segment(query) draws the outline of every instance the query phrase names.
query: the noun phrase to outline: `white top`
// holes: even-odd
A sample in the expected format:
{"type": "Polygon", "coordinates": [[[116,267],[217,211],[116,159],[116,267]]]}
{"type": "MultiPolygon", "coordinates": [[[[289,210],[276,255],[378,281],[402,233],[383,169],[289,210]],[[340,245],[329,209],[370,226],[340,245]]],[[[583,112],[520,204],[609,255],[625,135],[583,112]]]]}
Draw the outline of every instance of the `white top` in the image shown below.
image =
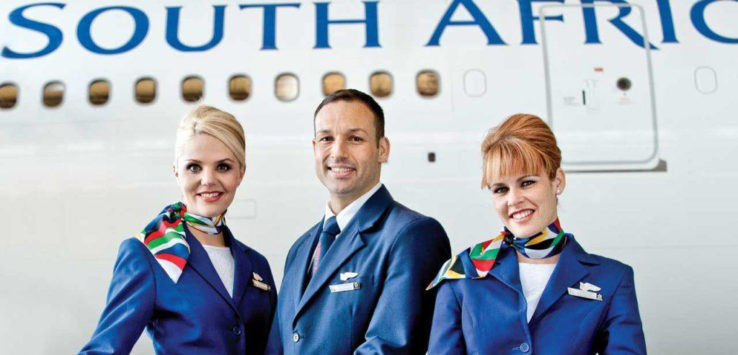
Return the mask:
{"type": "Polygon", "coordinates": [[[234,259],[232,254],[230,248],[205,245],[202,245],[210,258],[211,262],[219,276],[229,295],[233,298],[234,270],[234,259]]]}
{"type": "Polygon", "coordinates": [[[522,288],[527,304],[527,320],[529,323],[539,302],[543,292],[555,268],[556,264],[545,264],[523,263],[518,262],[519,271],[522,288]]]}
{"type": "MultiPolygon", "coordinates": [[[[343,231],[344,229],[356,214],[372,195],[382,187],[382,183],[380,182],[367,192],[352,202],[336,215],[336,220],[340,230],[343,231]]],[[[324,222],[331,217],[335,215],[331,209],[329,203],[327,203],[324,219],[324,222]]],[[[337,239],[340,235],[340,232],[336,237],[337,239]]]]}

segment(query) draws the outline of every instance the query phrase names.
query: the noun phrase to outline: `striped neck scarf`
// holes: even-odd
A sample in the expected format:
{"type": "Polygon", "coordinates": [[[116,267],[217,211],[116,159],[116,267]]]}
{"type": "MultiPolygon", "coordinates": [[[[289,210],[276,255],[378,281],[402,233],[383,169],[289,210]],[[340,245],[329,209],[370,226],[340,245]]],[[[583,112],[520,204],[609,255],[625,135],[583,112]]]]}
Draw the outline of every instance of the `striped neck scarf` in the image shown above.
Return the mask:
{"type": "Polygon", "coordinates": [[[187,213],[187,208],[181,201],[164,208],[136,237],[143,242],[170,278],[176,283],[180,277],[190,253],[190,249],[186,239],[184,223],[191,227],[209,234],[220,234],[225,226],[224,213],[213,218],[205,217],[187,213]]]}
{"type": "Polygon", "coordinates": [[[443,281],[449,279],[480,279],[485,277],[493,267],[503,243],[513,248],[519,253],[528,258],[537,259],[544,259],[559,254],[565,246],[569,235],[562,230],[558,218],[544,230],[530,237],[516,237],[506,228],[498,235],[492,239],[477,244],[465,250],[444,263],[437,275],[427,288],[428,291],[443,281]]]}

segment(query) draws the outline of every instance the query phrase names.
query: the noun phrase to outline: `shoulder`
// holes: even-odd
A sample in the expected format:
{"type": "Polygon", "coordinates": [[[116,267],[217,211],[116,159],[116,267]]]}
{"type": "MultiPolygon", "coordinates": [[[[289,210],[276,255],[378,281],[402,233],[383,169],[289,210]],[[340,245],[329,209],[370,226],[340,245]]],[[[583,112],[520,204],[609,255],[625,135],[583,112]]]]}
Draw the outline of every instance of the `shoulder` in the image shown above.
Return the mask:
{"type": "Polygon", "coordinates": [[[589,274],[594,278],[599,279],[609,284],[617,285],[621,284],[624,280],[633,280],[633,268],[626,264],[615,259],[595,254],[588,253],[575,241],[571,247],[574,247],[574,251],[578,256],[579,261],[588,268],[589,274]]]}
{"type": "Polygon", "coordinates": [[[235,244],[234,247],[240,252],[244,253],[249,260],[256,266],[260,268],[269,268],[269,264],[268,261],[264,255],[234,238],[233,240],[235,244]]]}
{"type": "Polygon", "coordinates": [[[123,274],[131,276],[134,275],[147,274],[154,275],[156,261],[154,257],[142,241],[134,237],[130,237],[122,241],[119,247],[117,256],[114,267],[114,274],[123,274]]]}
{"type": "Polygon", "coordinates": [[[407,233],[422,232],[433,232],[432,235],[439,235],[446,236],[444,229],[438,221],[431,217],[426,216],[403,205],[395,201],[390,211],[384,226],[398,230],[400,235],[407,233]]]}
{"type": "Polygon", "coordinates": [[[290,248],[287,255],[287,261],[291,260],[292,256],[300,249],[305,246],[310,247],[310,243],[311,237],[315,231],[320,227],[320,221],[312,226],[295,241],[290,248]]]}

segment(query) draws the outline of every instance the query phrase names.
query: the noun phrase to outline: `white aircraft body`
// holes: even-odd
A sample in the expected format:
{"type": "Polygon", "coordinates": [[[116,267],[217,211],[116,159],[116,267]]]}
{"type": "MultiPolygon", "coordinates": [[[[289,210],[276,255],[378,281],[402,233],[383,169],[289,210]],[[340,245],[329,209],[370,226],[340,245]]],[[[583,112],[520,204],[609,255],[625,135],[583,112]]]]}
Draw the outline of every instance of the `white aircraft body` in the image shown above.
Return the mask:
{"type": "MultiPolygon", "coordinates": [[[[4,1],[0,3],[0,209],[4,222],[0,250],[0,354],[56,354],[77,352],[91,336],[104,305],[118,244],[141,230],[162,207],[181,198],[172,171],[175,130],[180,118],[197,104],[208,104],[236,114],[247,132],[247,175],[227,216],[235,236],[267,257],[279,285],[287,252],[296,238],[321,218],[328,195],[315,176],[311,145],[313,110],[334,84],[374,93],[386,114],[386,133],[392,144],[389,162],[383,168],[382,180],[399,202],[439,220],[448,232],[454,252],[495,235],[502,227],[492,206],[490,192],[480,188],[481,166],[480,144],[487,131],[515,112],[540,114],[552,125],[562,148],[569,183],[558,204],[562,224],[590,252],[621,260],[634,268],[638,300],[649,352],[656,354],[738,354],[738,302],[738,262],[731,248],[737,248],[738,112],[738,0],[567,0],[563,1],[443,0],[336,0],[325,2],[289,0],[191,1],[178,0],[4,1]]],[[[133,353],[153,354],[149,338],[143,335],[133,353]]]]}

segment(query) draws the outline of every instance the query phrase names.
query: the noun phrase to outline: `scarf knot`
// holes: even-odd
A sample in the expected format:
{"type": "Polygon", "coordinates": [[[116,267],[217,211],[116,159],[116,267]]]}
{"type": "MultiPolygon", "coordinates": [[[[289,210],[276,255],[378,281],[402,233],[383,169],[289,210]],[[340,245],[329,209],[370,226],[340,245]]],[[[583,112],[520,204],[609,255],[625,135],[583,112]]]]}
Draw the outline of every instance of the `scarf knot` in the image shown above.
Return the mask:
{"type": "Polygon", "coordinates": [[[528,258],[537,259],[547,258],[559,254],[564,249],[568,236],[562,229],[557,219],[540,232],[528,237],[516,237],[507,227],[495,237],[491,239],[475,245],[465,250],[445,262],[427,289],[431,289],[447,279],[480,279],[485,277],[493,267],[501,249],[505,245],[513,248],[519,253],[528,258]]]}
{"type": "Polygon", "coordinates": [[[212,218],[187,213],[187,207],[181,202],[177,202],[164,208],[136,237],[141,240],[170,278],[176,283],[184,270],[190,253],[190,248],[186,240],[185,223],[190,227],[211,234],[220,234],[225,227],[224,213],[212,218]]]}

